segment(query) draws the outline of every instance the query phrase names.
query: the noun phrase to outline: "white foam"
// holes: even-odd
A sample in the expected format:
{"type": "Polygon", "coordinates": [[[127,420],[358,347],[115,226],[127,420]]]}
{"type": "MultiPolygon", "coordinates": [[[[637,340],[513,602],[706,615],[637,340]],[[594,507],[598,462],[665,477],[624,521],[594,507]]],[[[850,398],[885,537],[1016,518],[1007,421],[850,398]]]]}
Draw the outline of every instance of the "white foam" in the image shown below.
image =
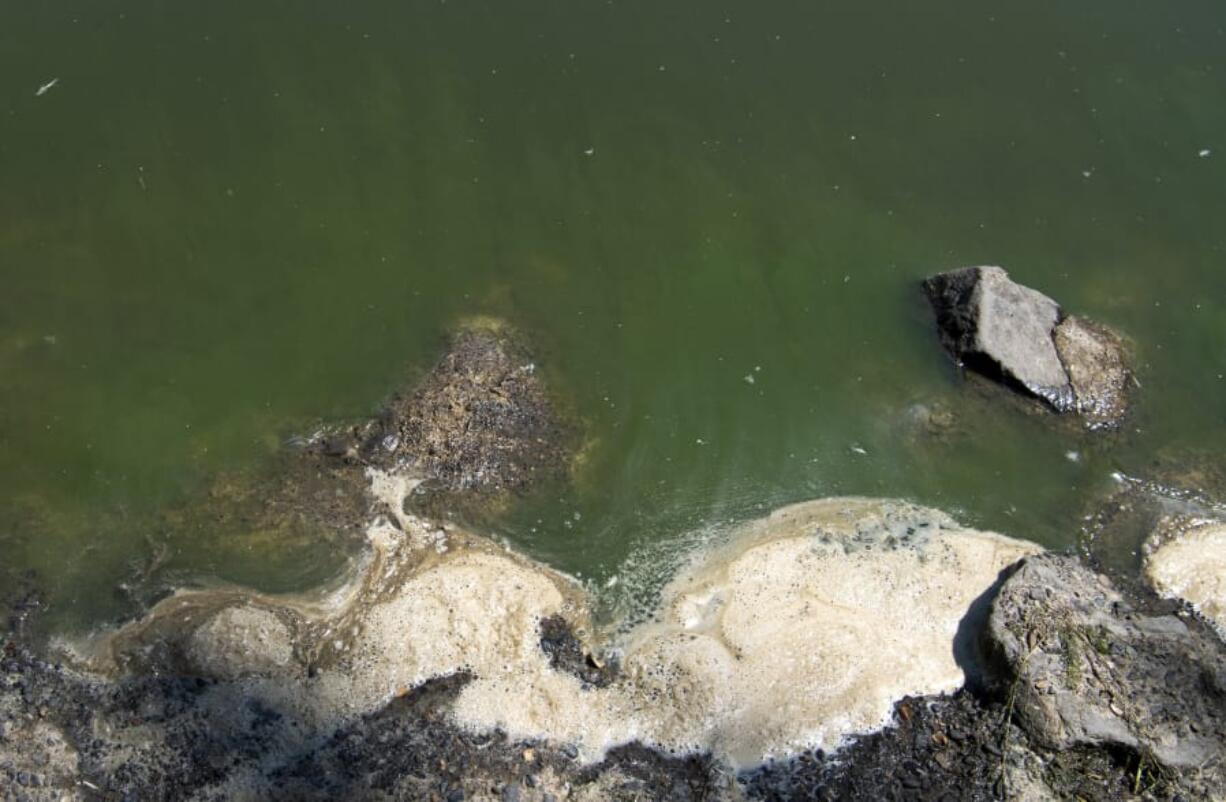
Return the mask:
{"type": "Polygon", "coordinates": [[[1213,624],[1222,636],[1226,638],[1226,524],[1206,523],[1191,528],[1147,550],[1145,565],[1146,576],[1157,592],[1166,597],[1185,600],[1213,624]]]}
{"type": "MultiPolygon", "coordinates": [[[[300,672],[260,682],[268,685],[306,720],[331,721],[368,712],[426,680],[463,671],[474,677],[461,691],[452,711],[458,724],[477,730],[501,728],[513,737],[548,738],[577,745],[584,760],[598,760],[609,747],[637,739],[673,751],[710,750],[737,768],[810,747],[833,748],[850,734],[876,729],[888,721],[894,702],[905,695],[951,692],[965,681],[952,647],[959,622],[1004,567],[1039,547],[998,535],[963,528],[941,513],[901,502],[835,498],[788,507],[734,532],[720,545],[698,553],[663,590],[655,619],[617,631],[612,647],[622,656],[622,678],[606,688],[585,687],[575,676],[553,670],[539,644],[540,619],[561,613],[584,631],[590,627],[588,599],[571,578],[471,535],[450,531],[447,551],[421,547],[434,526],[403,512],[402,502],[413,483],[372,471],[372,491],[388,505],[396,524],[385,518],[370,525],[372,551],[359,586],[344,604],[295,629],[294,654],[313,653],[322,667],[310,682],[300,672]]],[[[282,664],[289,651],[279,638],[275,660],[261,658],[258,637],[248,644],[262,674],[282,664]]],[[[226,639],[226,672],[244,675],[240,649],[226,639]]],[[[196,623],[192,643],[197,654],[218,627],[196,623]]]]}

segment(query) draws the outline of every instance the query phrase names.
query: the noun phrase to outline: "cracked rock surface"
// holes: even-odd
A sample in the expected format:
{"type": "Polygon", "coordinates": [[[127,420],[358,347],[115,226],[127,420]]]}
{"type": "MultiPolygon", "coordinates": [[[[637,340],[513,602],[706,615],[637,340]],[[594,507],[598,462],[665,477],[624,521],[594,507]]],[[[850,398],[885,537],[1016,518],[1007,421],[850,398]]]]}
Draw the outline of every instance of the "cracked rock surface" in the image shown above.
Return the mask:
{"type": "Polygon", "coordinates": [[[1109,583],[1073,558],[1046,554],[1026,558],[1002,587],[993,604],[986,633],[995,656],[1001,661],[1014,709],[1024,729],[1043,747],[1056,750],[1107,747],[1126,748],[1163,767],[1184,771],[1212,799],[1226,793],[1226,644],[1198,622],[1173,615],[1152,615],[1136,608],[1109,583]]]}
{"type": "Polygon", "coordinates": [[[943,345],[960,364],[1026,395],[1039,399],[1056,412],[1078,414],[1091,429],[1117,426],[1128,410],[1127,390],[1131,380],[1126,349],[1121,337],[1100,324],[1065,313],[1056,301],[1035,290],[1012,281],[1003,268],[990,266],[964,268],[933,275],[922,284],[932,306],[943,345]]]}

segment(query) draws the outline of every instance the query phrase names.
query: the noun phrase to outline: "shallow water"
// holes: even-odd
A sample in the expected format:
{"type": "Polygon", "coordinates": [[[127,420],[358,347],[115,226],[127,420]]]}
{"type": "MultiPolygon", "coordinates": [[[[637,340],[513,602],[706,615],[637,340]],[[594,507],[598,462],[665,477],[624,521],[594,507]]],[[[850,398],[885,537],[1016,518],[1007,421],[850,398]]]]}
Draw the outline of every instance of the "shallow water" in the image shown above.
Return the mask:
{"type": "Polygon", "coordinates": [[[158,507],[188,497],[216,472],[255,466],[320,420],[360,416],[434,359],[446,330],[465,314],[500,314],[528,332],[554,385],[584,417],[594,443],[576,487],[550,490],[520,506],[496,531],[532,554],[604,585],[628,559],[659,553],[706,527],[805,498],[837,494],[897,495],[948,510],[964,521],[1063,548],[1074,541],[1081,513],[1117,471],[1140,474],[1160,451],[1226,447],[1226,8],[1206,1],[1159,4],[850,3],[330,3],[92,4],[65,1],[10,8],[0,35],[0,555],[6,581],[34,568],[64,623],[81,627],[133,611],[117,583],[219,579],[285,591],[339,575],[338,548],[306,539],[235,548],[246,533],[150,524],[158,507]],[[961,382],[938,346],[916,280],[933,271],[970,263],[1003,263],[1016,278],[1122,330],[1137,343],[1142,387],[1135,419],[1120,437],[1084,437],[985,400],[961,382]],[[950,409],[959,425],[945,438],[915,436],[907,409],[917,403],[950,409]]]}

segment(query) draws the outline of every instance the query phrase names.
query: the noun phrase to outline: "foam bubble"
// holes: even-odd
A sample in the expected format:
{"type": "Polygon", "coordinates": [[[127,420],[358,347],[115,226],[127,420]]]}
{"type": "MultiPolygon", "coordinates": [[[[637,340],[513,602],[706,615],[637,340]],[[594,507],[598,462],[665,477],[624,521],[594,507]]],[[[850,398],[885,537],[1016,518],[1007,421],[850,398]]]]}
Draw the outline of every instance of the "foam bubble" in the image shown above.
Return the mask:
{"type": "Polygon", "coordinates": [[[1185,600],[1213,624],[1220,634],[1226,637],[1226,524],[1207,523],[1189,529],[1147,551],[1145,565],[1146,576],[1157,592],[1166,597],[1185,600]]]}

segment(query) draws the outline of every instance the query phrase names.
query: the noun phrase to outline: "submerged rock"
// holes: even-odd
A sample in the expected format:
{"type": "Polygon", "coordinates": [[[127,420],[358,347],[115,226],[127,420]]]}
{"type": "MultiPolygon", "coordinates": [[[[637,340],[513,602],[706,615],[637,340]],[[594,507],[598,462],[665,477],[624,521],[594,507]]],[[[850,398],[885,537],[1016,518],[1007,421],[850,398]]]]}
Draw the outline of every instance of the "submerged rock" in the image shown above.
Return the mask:
{"type": "Polygon", "coordinates": [[[376,421],[357,432],[353,440],[324,446],[342,458],[360,457],[364,464],[418,475],[448,493],[496,494],[523,491],[535,482],[562,473],[573,445],[569,427],[564,422],[521,335],[501,321],[483,319],[469,322],[456,333],[443,357],[411,390],[394,396],[376,421]]]}
{"type": "Polygon", "coordinates": [[[1073,558],[1051,555],[1028,557],[1003,585],[992,606],[987,634],[992,650],[1003,666],[1010,702],[1026,733],[1046,749],[1119,748],[1130,750],[1154,769],[1180,771],[1191,787],[1219,797],[1226,789],[1226,645],[1203,628],[1193,627],[1174,615],[1149,615],[1132,606],[1105,578],[1100,579],[1073,558]]]}
{"type": "Polygon", "coordinates": [[[923,285],[935,313],[941,340],[952,356],[968,368],[1043,401],[1054,411],[1078,413],[1091,428],[1119,424],[1127,410],[1126,388],[1130,379],[1122,338],[1100,325],[1077,317],[1066,316],[1057,302],[1037,291],[1012,281],[1001,267],[966,267],[932,276],[923,285]]]}

